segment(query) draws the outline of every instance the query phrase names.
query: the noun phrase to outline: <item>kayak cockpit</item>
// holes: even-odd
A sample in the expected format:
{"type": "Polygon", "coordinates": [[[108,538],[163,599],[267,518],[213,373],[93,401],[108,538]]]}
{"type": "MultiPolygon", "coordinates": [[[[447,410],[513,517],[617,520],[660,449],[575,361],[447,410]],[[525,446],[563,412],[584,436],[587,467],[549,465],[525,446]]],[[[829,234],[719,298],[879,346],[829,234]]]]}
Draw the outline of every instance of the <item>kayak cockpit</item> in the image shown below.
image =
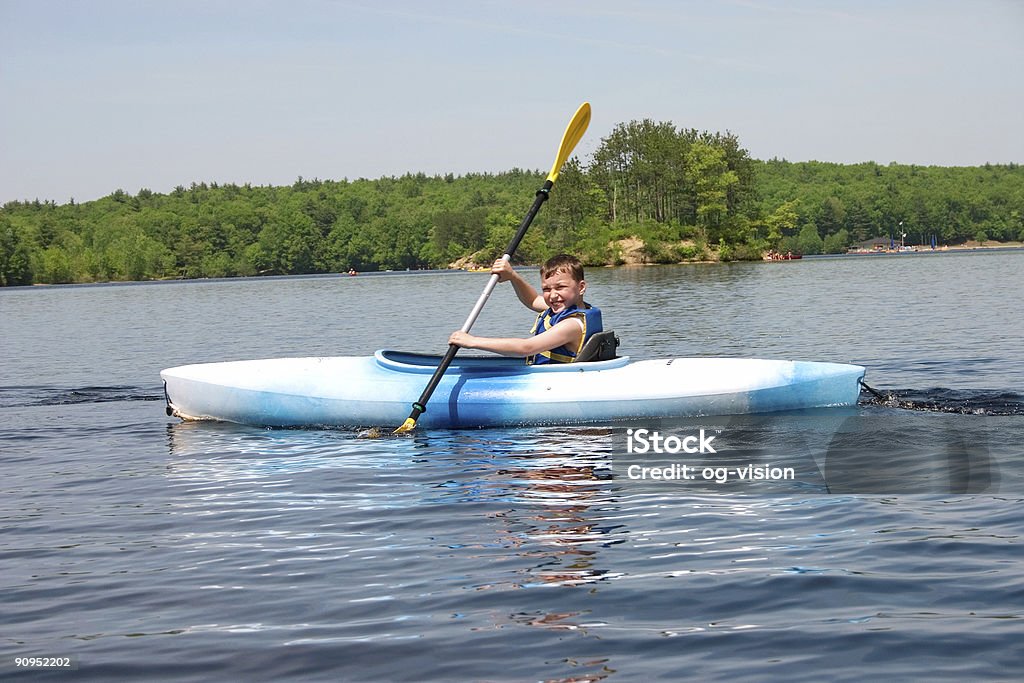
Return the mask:
{"type": "MultiPolygon", "coordinates": [[[[533,373],[564,372],[586,372],[619,368],[628,365],[630,360],[627,355],[609,360],[561,364],[528,365],[523,358],[495,356],[462,356],[456,355],[448,371],[461,374],[468,373],[496,373],[506,375],[533,373]]],[[[387,370],[409,373],[432,374],[441,362],[443,356],[388,350],[377,350],[374,355],[377,363],[387,370]]]]}

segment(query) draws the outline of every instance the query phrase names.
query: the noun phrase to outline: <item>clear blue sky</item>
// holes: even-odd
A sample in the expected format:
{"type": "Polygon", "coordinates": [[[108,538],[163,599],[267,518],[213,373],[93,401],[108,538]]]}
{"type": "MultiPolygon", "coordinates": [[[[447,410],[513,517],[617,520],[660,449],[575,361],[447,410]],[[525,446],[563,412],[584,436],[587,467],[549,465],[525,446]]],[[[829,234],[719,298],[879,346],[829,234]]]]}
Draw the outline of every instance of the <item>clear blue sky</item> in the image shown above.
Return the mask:
{"type": "Polygon", "coordinates": [[[584,160],[618,122],[647,118],[705,130],[732,130],[755,158],[953,165],[1024,161],[1024,3],[1019,0],[898,1],[866,0],[724,0],[700,2],[641,0],[453,0],[449,2],[365,0],[206,0],[108,1],[0,0],[0,199],[92,200],[118,189],[166,191],[197,181],[288,185],[298,177],[332,179],[549,167],[565,123],[581,101],[590,100],[595,115],[579,151],[584,160]]]}

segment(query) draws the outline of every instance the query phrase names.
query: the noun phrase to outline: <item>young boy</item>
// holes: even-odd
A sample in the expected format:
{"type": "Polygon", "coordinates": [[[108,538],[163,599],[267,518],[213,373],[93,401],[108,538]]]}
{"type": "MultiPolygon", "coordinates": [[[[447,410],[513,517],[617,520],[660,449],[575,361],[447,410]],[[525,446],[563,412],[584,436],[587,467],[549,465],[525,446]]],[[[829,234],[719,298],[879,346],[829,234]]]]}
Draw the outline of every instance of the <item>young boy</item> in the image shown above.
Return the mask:
{"type": "Polygon", "coordinates": [[[481,337],[458,331],[452,333],[448,342],[464,348],[484,350],[507,356],[523,356],[532,364],[574,362],[583,346],[590,337],[603,330],[600,310],[585,303],[582,298],[586,288],[582,266],[577,258],[567,255],[560,255],[547,260],[540,269],[542,290],[541,295],[515,271],[507,261],[499,259],[493,264],[491,272],[499,275],[499,282],[511,281],[519,300],[527,307],[540,313],[528,338],[499,338],[481,337]]]}

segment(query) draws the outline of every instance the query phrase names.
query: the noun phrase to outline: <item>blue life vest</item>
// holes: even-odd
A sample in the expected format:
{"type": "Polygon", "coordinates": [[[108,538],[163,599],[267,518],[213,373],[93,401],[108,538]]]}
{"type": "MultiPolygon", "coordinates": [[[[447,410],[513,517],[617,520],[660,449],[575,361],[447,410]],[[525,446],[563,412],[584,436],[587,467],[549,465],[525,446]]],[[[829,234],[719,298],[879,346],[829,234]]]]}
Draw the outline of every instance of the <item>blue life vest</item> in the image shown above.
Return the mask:
{"type": "Polygon", "coordinates": [[[532,330],[532,335],[538,335],[550,329],[555,325],[564,320],[575,317],[581,319],[583,323],[583,335],[579,344],[576,348],[569,348],[566,344],[551,350],[542,352],[528,358],[528,363],[533,364],[558,363],[567,363],[574,362],[581,349],[593,335],[603,331],[601,310],[584,302],[585,308],[580,308],[574,305],[556,314],[549,308],[538,315],[532,330]]]}

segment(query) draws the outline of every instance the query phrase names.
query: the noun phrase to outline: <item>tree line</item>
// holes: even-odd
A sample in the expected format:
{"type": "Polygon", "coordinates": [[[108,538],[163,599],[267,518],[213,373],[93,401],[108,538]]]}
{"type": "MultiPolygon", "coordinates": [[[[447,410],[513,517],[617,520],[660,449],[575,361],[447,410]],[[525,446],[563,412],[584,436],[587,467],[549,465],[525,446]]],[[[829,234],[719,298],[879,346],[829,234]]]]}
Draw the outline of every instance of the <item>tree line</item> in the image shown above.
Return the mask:
{"type": "MultiPolygon", "coordinates": [[[[1024,170],[1017,164],[970,167],[925,167],[899,164],[762,161],[752,159],[735,135],[678,128],[671,123],[646,120],[618,124],[588,160],[571,159],[516,257],[533,263],[559,252],[577,253],[587,265],[620,264],[624,239],[641,239],[645,261],[665,263],[706,259],[759,259],[769,249],[806,253],[841,252],[859,241],[908,233],[908,242],[954,244],[968,240],[1024,240],[1024,170]]],[[[435,268],[470,262],[487,263],[503,251],[545,175],[541,171],[514,169],[502,173],[428,176],[421,173],[375,179],[341,180],[299,179],[289,187],[198,183],[163,194],[144,189],[133,195],[121,190],[91,202],[17,201],[0,207],[0,285],[57,283],[435,268]]]]}

